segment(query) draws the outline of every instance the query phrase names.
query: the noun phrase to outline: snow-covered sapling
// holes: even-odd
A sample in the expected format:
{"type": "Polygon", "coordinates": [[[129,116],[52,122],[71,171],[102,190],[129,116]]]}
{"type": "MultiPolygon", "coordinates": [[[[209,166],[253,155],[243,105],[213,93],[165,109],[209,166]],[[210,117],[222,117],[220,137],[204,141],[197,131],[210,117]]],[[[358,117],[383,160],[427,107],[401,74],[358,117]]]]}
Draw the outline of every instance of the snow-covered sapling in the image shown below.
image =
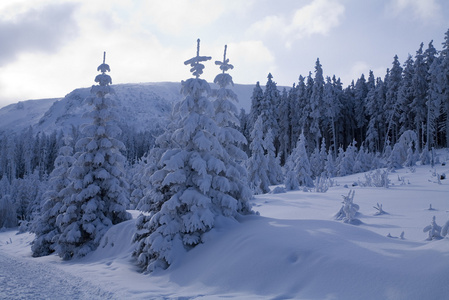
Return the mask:
{"type": "Polygon", "coordinates": [[[371,187],[381,187],[388,188],[390,184],[390,180],[388,178],[388,174],[389,174],[388,170],[382,170],[378,169],[374,171],[366,174],[365,175],[365,182],[359,181],[359,185],[366,187],[370,186],[371,187]]]}
{"type": "Polygon", "coordinates": [[[276,186],[273,190],[270,191],[270,194],[275,194],[286,193],[286,189],[284,187],[280,186],[276,186]]]}
{"type": "Polygon", "coordinates": [[[348,223],[350,224],[357,225],[361,223],[361,221],[354,217],[356,216],[359,209],[359,205],[353,203],[355,192],[354,190],[350,190],[347,196],[343,195],[342,194],[343,200],[343,204],[340,210],[336,215],[335,218],[338,220],[343,220],[344,223],[348,223]]]}
{"type": "MultiPolygon", "coordinates": [[[[441,234],[442,230],[441,226],[437,225],[436,222],[436,218],[437,217],[433,216],[431,224],[427,226],[423,229],[423,232],[428,232],[428,238],[425,240],[438,240],[442,238],[441,234]]],[[[445,232],[447,233],[447,227],[445,232]]]]}
{"type": "Polygon", "coordinates": [[[373,215],[376,215],[389,214],[383,210],[382,205],[382,204],[377,203],[377,205],[376,206],[372,206],[378,211],[373,215]]]}
{"type": "Polygon", "coordinates": [[[324,193],[328,191],[329,187],[332,187],[333,185],[333,180],[329,178],[326,176],[319,176],[315,179],[314,183],[315,187],[314,189],[316,193],[317,192],[324,193]]]}
{"type": "Polygon", "coordinates": [[[398,238],[402,240],[406,239],[404,237],[404,231],[402,231],[399,237],[393,236],[389,233],[388,233],[387,237],[396,239],[398,238]]]}
{"type": "Polygon", "coordinates": [[[441,230],[441,236],[444,237],[448,235],[449,231],[449,219],[443,226],[441,230]]]}

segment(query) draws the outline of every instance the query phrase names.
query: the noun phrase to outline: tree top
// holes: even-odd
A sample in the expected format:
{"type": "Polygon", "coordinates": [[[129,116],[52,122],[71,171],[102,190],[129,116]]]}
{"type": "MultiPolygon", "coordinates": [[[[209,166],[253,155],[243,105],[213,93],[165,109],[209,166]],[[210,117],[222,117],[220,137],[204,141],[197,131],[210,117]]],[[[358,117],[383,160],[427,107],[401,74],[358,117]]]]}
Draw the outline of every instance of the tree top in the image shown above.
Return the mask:
{"type": "Polygon", "coordinates": [[[211,57],[209,56],[201,56],[199,55],[200,47],[200,39],[198,39],[197,42],[197,52],[196,56],[184,62],[185,66],[186,65],[190,64],[191,67],[190,72],[197,78],[203,73],[204,65],[199,62],[201,62],[206,61],[211,59],[211,57]]]}

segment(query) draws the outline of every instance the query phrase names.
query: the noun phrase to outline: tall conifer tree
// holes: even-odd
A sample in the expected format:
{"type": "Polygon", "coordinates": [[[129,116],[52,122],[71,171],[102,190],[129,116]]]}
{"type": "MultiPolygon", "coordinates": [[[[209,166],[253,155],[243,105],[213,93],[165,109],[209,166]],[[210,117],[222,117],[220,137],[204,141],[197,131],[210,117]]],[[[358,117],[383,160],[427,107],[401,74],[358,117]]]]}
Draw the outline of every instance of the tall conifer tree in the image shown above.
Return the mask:
{"type": "Polygon", "coordinates": [[[118,117],[112,109],[115,101],[108,95],[113,93],[111,77],[105,73],[110,71],[109,65],[105,63],[105,53],[103,63],[96,69],[101,72],[95,79],[98,84],[91,87],[91,96],[86,99],[86,103],[92,106],[93,110],[85,114],[93,121],[82,128],[83,137],[77,142],[76,146],[79,151],[75,154],[76,160],[70,172],[72,194],[67,194],[56,221],[61,233],[57,242],[56,251],[63,259],[70,259],[77,256],[82,256],[97,248],[101,239],[110,227],[131,218],[126,209],[128,199],[127,194],[128,185],[125,178],[124,168],[125,158],[120,151],[124,149],[124,144],[115,138],[120,134],[120,129],[114,124],[118,117]]]}

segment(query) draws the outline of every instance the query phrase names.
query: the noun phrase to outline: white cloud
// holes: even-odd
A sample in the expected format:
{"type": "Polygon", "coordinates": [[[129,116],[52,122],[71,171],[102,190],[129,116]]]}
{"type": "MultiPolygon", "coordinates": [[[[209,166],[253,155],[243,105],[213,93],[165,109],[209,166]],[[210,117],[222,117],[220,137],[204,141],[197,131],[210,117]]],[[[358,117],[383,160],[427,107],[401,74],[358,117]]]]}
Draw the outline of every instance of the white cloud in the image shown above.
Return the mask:
{"type": "Polygon", "coordinates": [[[4,42],[0,56],[0,65],[12,63],[19,53],[38,51],[50,53],[55,53],[64,44],[77,35],[77,25],[73,17],[76,7],[71,3],[62,3],[45,5],[36,9],[19,5],[6,7],[5,10],[11,14],[7,16],[1,9],[0,18],[0,40],[4,42]],[[14,15],[13,11],[19,12],[14,15]]]}
{"type": "Polygon", "coordinates": [[[387,15],[390,15],[394,17],[403,14],[412,14],[414,18],[426,21],[431,21],[441,17],[441,9],[440,5],[437,0],[393,0],[386,6],[387,15]]]}
{"type": "Polygon", "coordinates": [[[318,34],[327,35],[333,28],[338,26],[343,15],[344,15],[345,9],[343,5],[337,1],[331,0],[316,0],[311,3],[296,11],[294,15],[289,29],[297,38],[301,38],[305,36],[309,36],[313,34],[318,34]]]}
{"type": "MultiPolygon", "coordinates": [[[[275,64],[275,57],[265,45],[261,41],[253,40],[252,40],[228,44],[228,52],[227,56],[230,58],[230,62],[234,65],[235,69],[232,72],[234,82],[243,83],[254,83],[265,76],[270,72],[275,72],[276,69],[275,64]]],[[[218,59],[222,56],[215,55],[218,59]]],[[[221,47],[221,53],[224,50],[221,47]]]]}
{"type": "Polygon", "coordinates": [[[141,22],[147,22],[153,24],[162,32],[177,36],[180,35],[193,27],[206,26],[216,20],[225,10],[226,3],[221,1],[197,0],[186,0],[182,1],[176,0],[166,0],[162,1],[145,1],[141,3],[139,17],[141,22]]]}
{"type": "Polygon", "coordinates": [[[294,39],[299,39],[310,36],[315,34],[326,35],[334,28],[340,25],[341,19],[344,15],[345,7],[336,0],[313,0],[312,2],[294,11],[293,16],[279,15],[266,16],[263,20],[256,22],[248,29],[249,35],[268,36],[280,36],[287,41],[287,46],[294,39]]]}

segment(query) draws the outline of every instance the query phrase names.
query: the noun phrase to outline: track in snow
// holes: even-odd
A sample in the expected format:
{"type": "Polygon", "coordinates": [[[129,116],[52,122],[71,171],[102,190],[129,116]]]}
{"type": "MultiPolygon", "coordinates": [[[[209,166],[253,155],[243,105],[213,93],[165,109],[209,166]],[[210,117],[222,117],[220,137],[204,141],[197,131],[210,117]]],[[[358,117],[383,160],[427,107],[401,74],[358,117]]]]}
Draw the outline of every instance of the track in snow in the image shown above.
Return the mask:
{"type": "Polygon", "coordinates": [[[20,260],[4,253],[0,253],[0,299],[114,299],[115,297],[113,293],[104,290],[90,283],[50,265],[29,260],[20,260]]]}

